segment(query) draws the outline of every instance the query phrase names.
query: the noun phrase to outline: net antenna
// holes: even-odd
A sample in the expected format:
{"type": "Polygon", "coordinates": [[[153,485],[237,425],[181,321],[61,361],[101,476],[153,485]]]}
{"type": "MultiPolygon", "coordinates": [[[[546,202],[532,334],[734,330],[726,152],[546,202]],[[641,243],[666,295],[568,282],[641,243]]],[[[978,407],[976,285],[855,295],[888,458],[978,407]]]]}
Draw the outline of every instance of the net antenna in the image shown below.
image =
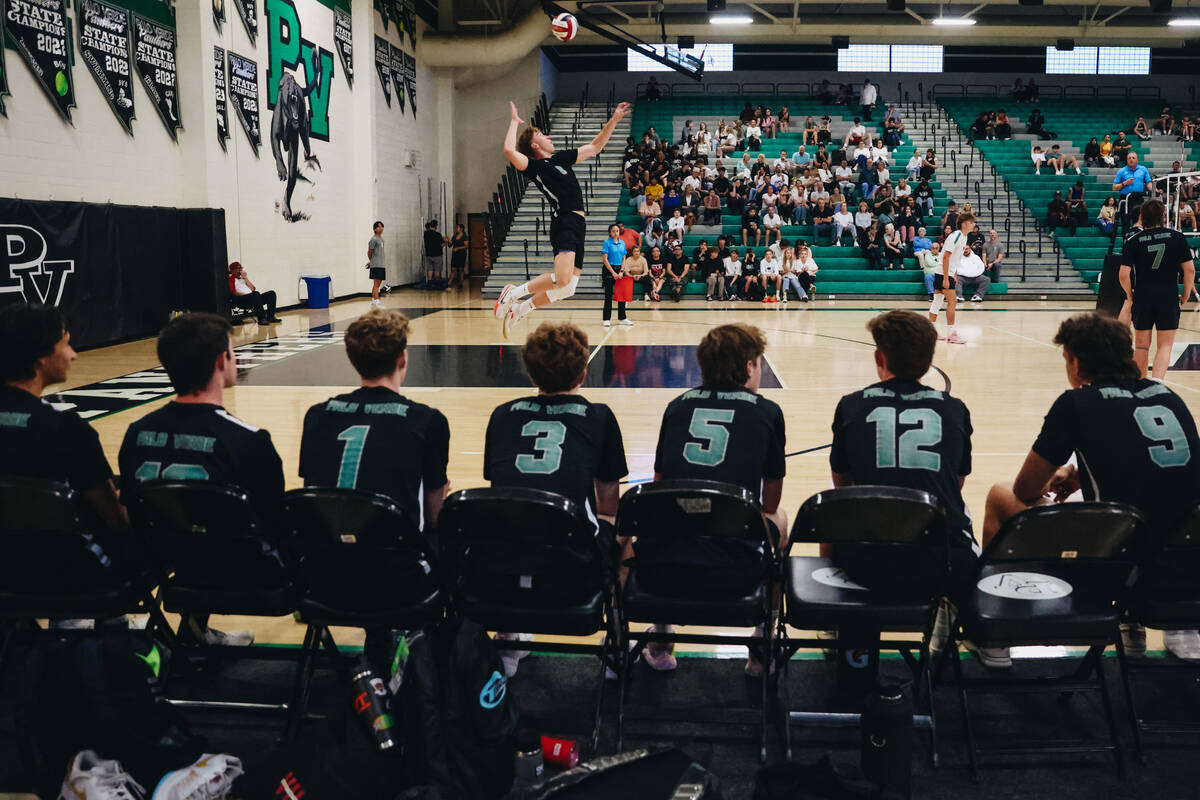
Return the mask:
{"type": "MultiPolygon", "coordinates": [[[[560,13],[569,13],[575,16],[580,26],[662,64],[698,82],[702,81],[705,65],[703,59],[682,53],[679,49],[665,46],[660,54],[654,46],[641,40],[588,10],[592,6],[645,5],[645,0],[579,0],[574,11],[550,0],[542,0],[542,9],[551,18],[560,13]]],[[[665,11],[659,11],[659,21],[665,43],[666,37],[665,11]]]]}

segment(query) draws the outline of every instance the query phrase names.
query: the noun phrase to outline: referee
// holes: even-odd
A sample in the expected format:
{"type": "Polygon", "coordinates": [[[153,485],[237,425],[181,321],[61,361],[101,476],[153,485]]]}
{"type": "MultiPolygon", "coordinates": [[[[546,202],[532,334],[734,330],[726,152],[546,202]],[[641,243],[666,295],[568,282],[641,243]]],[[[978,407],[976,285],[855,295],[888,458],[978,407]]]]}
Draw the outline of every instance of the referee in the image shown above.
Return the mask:
{"type": "Polygon", "coordinates": [[[1164,379],[1179,322],[1181,306],[1191,295],[1194,285],[1195,270],[1191,251],[1185,238],[1179,231],[1164,228],[1165,206],[1160,200],[1149,200],[1141,208],[1142,231],[1128,238],[1124,243],[1120,271],[1120,283],[1131,306],[1131,319],[1135,333],[1135,360],[1142,376],[1146,376],[1152,330],[1158,329],[1152,377],[1158,381],[1164,379]],[[1179,291],[1178,276],[1181,269],[1183,273],[1183,291],[1179,291]],[[1132,287],[1131,271],[1135,273],[1136,295],[1132,287]]]}
{"type": "Polygon", "coordinates": [[[1138,163],[1138,155],[1131,151],[1126,158],[1127,165],[1123,167],[1116,173],[1112,187],[1114,191],[1119,192],[1124,203],[1126,219],[1127,221],[1137,218],[1136,208],[1141,205],[1146,191],[1152,180],[1149,171],[1138,163]]]}

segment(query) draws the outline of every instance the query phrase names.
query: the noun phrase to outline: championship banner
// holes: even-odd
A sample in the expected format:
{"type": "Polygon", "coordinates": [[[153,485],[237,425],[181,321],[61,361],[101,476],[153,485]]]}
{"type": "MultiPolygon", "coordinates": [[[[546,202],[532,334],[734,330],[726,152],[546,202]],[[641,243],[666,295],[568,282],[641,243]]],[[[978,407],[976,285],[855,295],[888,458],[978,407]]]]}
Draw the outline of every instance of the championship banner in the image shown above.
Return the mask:
{"type": "Polygon", "coordinates": [[[215,97],[217,117],[217,137],[222,150],[226,150],[226,141],[229,137],[228,124],[228,102],[226,64],[226,53],[223,48],[214,46],[214,63],[215,97]]]}
{"type": "Polygon", "coordinates": [[[405,72],[406,90],[414,117],[416,117],[417,110],[416,101],[416,63],[415,56],[408,54],[403,54],[405,65],[405,72]]]}
{"type": "Polygon", "coordinates": [[[62,117],[70,123],[70,108],[75,107],[74,94],[70,66],[71,54],[65,0],[3,0],[5,27],[8,39],[23,58],[62,117]]]}
{"type": "Polygon", "coordinates": [[[225,21],[225,0],[212,0],[212,8],[214,25],[218,33],[222,33],[222,28],[225,21]]]}
{"type": "Polygon", "coordinates": [[[390,54],[390,72],[401,112],[403,112],[405,107],[406,85],[404,53],[399,47],[389,44],[390,54]]]}
{"type": "Polygon", "coordinates": [[[233,105],[240,122],[257,156],[261,143],[259,102],[258,97],[258,66],[255,61],[249,60],[229,51],[228,55],[229,75],[229,87],[233,105]]]}
{"type": "Polygon", "coordinates": [[[251,44],[255,44],[258,30],[257,7],[257,0],[233,0],[234,4],[238,11],[250,40],[251,44]]]}
{"type": "Polygon", "coordinates": [[[176,34],[175,30],[147,19],[137,14],[133,14],[135,64],[145,89],[172,138],[176,139],[176,130],[182,127],[178,113],[176,49],[176,34]]]}
{"type": "Polygon", "coordinates": [[[5,35],[4,14],[0,13],[0,116],[7,116],[3,100],[4,96],[9,94],[7,84],[5,60],[5,43],[6,39],[5,35]]]}
{"type": "Polygon", "coordinates": [[[130,29],[130,17],[128,12],[100,0],[80,0],[78,8],[79,46],[82,59],[120,122],[128,133],[132,134],[132,121],[135,117],[132,84],[130,29]]]}
{"type": "MultiPolygon", "coordinates": [[[[384,39],[375,35],[375,63],[388,107],[391,107],[391,63],[390,44],[384,39]]],[[[397,90],[402,91],[398,84],[397,90]]]]}
{"type": "Polygon", "coordinates": [[[334,32],[335,46],[342,63],[348,84],[353,87],[353,76],[354,78],[353,63],[352,19],[350,14],[337,7],[334,11],[334,32]]]}

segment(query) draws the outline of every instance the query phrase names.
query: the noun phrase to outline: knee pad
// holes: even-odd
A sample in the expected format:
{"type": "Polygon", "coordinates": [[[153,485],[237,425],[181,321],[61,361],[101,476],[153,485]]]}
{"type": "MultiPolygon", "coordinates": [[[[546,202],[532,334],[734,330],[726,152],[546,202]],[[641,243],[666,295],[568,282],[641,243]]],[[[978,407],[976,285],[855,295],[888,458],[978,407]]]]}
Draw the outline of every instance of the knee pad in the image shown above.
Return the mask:
{"type": "Polygon", "coordinates": [[[945,300],[943,294],[939,291],[937,291],[930,305],[929,313],[936,315],[940,312],[945,300]]]}
{"type": "Polygon", "coordinates": [[[573,295],[579,280],[579,275],[573,275],[572,279],[564,286],[551,289],[546,292],[551,302],[556,302],[568,298],[573,295]]]}

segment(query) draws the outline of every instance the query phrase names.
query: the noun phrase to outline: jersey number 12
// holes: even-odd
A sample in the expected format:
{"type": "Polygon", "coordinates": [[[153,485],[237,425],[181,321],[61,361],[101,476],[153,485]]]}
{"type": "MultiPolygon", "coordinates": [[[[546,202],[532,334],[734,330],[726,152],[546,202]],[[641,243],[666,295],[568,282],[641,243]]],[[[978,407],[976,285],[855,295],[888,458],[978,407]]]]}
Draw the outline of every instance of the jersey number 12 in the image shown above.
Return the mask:
{"type": "Polygon", "coordinates": [[[936,411],[926,408],[910,408],[898,413],[895,407],[880,406],[866,416],[866,421],[876,426],[876,468],[922,469],[936,472],[941,470],[941,456],[938,452],[922,449],[939,444],[942,440],[942,419],[936,411]],[[897,421],[901,425],[914,425],[919,426],[900,434],[897,442],[897,421]]]}

